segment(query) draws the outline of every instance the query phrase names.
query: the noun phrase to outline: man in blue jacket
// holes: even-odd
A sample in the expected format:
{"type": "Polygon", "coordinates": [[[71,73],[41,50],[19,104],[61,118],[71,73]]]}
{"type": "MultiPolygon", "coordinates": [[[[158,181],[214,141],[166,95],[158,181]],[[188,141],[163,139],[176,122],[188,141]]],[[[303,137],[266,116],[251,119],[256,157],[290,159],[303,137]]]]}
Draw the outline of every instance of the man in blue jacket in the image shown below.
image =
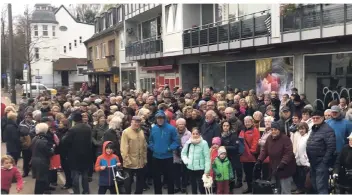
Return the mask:
{"type": "Polygon", "coordinates": [[[152,164],[153,166],[153,170],[154,190],[155,194],[162,194],[162,190],[161,177],[162,173],[167,179],[168,183],[168,194],[174,194],[174,183],[172,165],[173,167],[173,151],[179,147],[178,138],[176,128],[167,123],[166,117],[165,113],[160,109],[155,116],[156,120],[156,124],[152,127],[150,136],[149,137],[149,148],[153,153],[153,160],[152,164]]]}
{"type": "Polygon", "coordinates": [[[347,137],[351,134],[352,130],[352,123],[344,118],[342,114],[341,109],[339,106],[332,106],[331,111],[331,117],[333,117],[325,122],[334,130],[336,138],[336,151],[337,153],[335,157],[337,157],[339,153],[340,153],[342,149],[348,142],[346,138],[347,137]]]}

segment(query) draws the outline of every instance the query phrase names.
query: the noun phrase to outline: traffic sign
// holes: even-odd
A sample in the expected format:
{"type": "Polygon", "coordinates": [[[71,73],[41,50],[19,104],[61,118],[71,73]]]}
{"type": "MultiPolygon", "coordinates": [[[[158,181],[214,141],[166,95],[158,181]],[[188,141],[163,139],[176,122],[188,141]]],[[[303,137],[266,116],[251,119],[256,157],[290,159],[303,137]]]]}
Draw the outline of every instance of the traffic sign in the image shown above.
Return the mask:
{"type": "Polygon", "coordinates": [[[28,65],[26,64],[24,64],[24,70],[27,70],[28,69],[28,65]]]}
{"type": "Polygon", "coordinates": [[[8,78],[7,77],[6,73],[5,73],[0,76],[4,79],[8,78]]]}
{"type": "Polygon", "coordinates": [[[42,79],[42,76],[35,76],[35,79],[42,79]]]}

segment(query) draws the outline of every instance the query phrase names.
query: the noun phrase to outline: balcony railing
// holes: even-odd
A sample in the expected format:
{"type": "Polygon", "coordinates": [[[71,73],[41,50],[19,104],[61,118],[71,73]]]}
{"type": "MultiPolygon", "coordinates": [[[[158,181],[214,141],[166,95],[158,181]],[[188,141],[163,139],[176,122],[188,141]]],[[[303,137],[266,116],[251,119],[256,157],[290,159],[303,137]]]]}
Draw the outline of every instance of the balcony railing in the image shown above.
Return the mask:
{"type": "Polygon", "coordinates": [[[232,18],[226,21],[222,21],[215,23],[196,27],[183,31],[183,42],[184,48],[190,48],[208,45],[210,45],[239,40],[252,39],[257,37],[266,36],[270,36],[271,26],[271,19],[270,10],[263,10],[265,11],[258,12],[248,15],[243,16],[236,18],[232,18]]]}
{"type": "Polygon", "coordinates": [[[148,54],[152,54],[160,52],[164,51],[163,50],[163,43],[161,38],[156,38],[158,39],[144,40],[142,41],[144,42],[139,41],[132,43],[125,47],[125,53],[126,57],[142,56],[143,55],[148,54]]]}
{"type": "Polygon", "coordinates": [[[298,6],[295,10],[291,12],[281,16],[281,32],[285,32],[296,31],[300,30],[305,29],[320,27],[339,24],[345,24],[352,21],[352,4],[309,4],[311,5],[298,6]]]}

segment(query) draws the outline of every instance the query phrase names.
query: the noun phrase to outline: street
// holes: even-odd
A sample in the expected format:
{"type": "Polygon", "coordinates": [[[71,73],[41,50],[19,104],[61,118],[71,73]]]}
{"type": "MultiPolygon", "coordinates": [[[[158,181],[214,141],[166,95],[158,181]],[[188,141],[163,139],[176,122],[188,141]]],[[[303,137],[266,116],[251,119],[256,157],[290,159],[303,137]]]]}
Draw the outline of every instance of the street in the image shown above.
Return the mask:
{"type": "MultiPolygon", "coordinates": [[[[16,188],[16,183],[12,184],[11,191],[10,189],[10,194],[33,194],[34,192],[35,181],[32,177],[31,172],[28,177],[24,178],[24,189],[19,193],[17,193],[16,188]]],[[[58,186],[57,186],[55,191],[52,191],[53,194],[71,194],[73,193],[72,189],[65,190],[61,189],[65,182],[65,177],[63,172],[58,172],[58,186]]],[[[91,194],[97,194],[98,192],[98,182],[99,178],[98,174],[94,173],[93,176],[93,181],[89,183],[89,186],[91,194]]],[[[6,147],[5,143],[1,143],[1,155],[6,154],[6,147]]],[[[153,194],[154,192],[153,186],[152,185],[150,190],[144,191],[144,194],[153,194]]],[[[237,189],[234,190],[234,194],[241,194],[244,187],[237,189]]],[[[18,162],[18,167],[22,173],[22,166],[23,162],[20,158],[18,162]]],[[[191,186],[188,186],[188,191],[190,194],[191,190],[191,186]]],[[[167,189],[163,189],[163,193],[167,193],[167,189]]],[[[132,192],[134,192],[134,187],[135,183],[134,183],[132,188],[132,192]]],[[[244,185],[245,187],[245,182],[244,185]]]]}

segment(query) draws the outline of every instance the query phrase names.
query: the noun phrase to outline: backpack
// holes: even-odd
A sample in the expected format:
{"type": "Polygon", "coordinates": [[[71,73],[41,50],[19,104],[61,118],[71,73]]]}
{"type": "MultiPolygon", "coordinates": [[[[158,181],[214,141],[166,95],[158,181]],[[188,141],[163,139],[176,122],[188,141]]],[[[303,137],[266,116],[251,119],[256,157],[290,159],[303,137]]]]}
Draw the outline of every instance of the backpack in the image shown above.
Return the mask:
{"type": "Polygon", "coordinates": [[[244,142],[244,138],[242,137],[238,137],[238,140],[237,141],[239,146],[238,147],[239,155],[242,155],[244,153],[245,147],[244,142]]]}
{"type": "Polygon", "coordinates": [[[189,156],[189,152],[191,144],[190,142],[187,147],[187,158],[189,156]]]}

